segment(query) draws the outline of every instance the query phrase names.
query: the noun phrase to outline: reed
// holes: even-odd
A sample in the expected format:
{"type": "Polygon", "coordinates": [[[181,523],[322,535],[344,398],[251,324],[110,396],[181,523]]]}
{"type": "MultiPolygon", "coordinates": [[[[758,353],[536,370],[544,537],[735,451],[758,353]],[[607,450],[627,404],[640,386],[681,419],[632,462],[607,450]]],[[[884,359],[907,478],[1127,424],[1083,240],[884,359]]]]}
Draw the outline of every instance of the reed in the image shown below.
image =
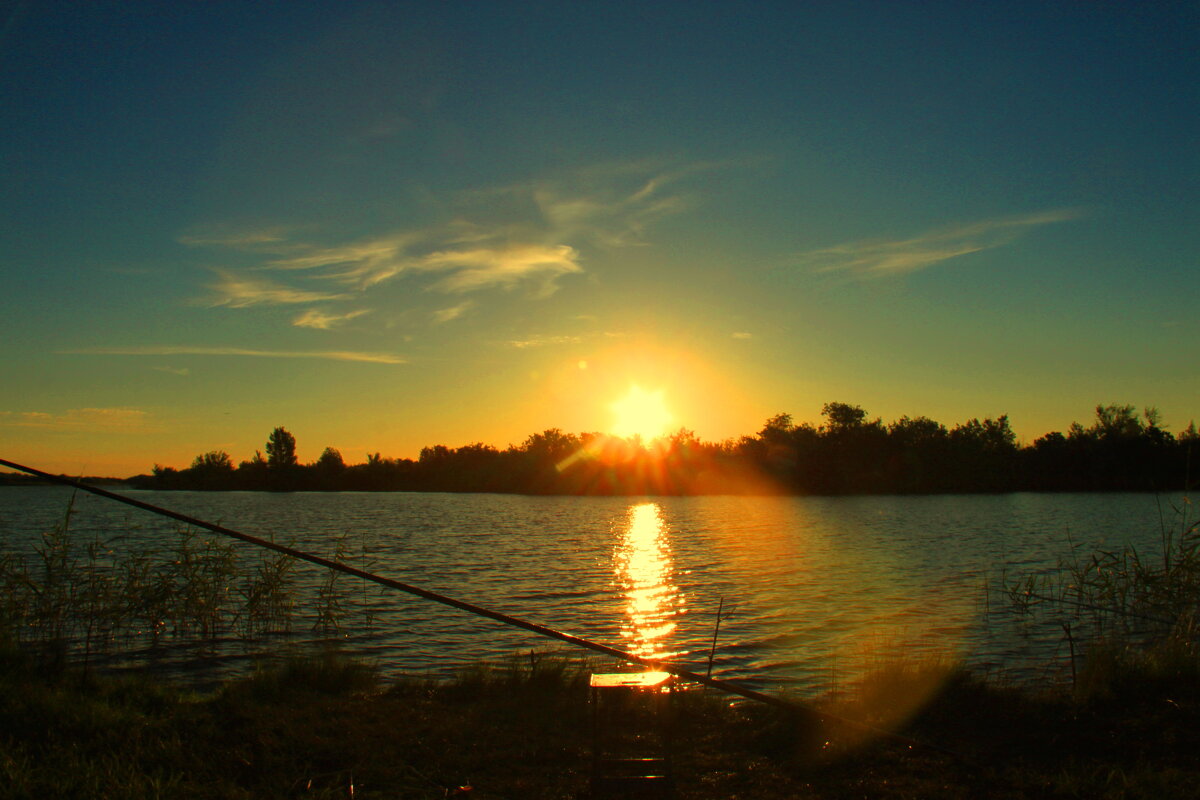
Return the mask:
{"type": "MultiPolygon", "coordinates": [[[[312,629],[328,635],[340,633],[344,614],[342,603],[344,592],[340,589],[343,573],[327,568],[317,591],[316,618],[312,629]]],[[[335,551],[334,560],[344,562],[349,552],[347,535],[343,534],[335,537],[335,551]]]]}
{"type": "Polygon", "coordinates": [[[1054,621],[1061,627],[1070,650],[1072,686],[1081,698],[1093,698],[1128,692],[1135,683],[1153,682],[1163,675],[1200,675],[1200,654],[1196,646],[1200,609],[1200,522],[1190,519],[1191,503],[1186,497],[1182,505],[1174,509],[1175,522],[1160,517],[1160,551],[1151,555],[1132,546],[1083,552],[1069,540],[1069,556],[1060,559],[1055,569],[1043,574],[1027,575],[1007,585],[1006,592],[1012,610],[1025,617],[1047,623],[1054,621]]]}
{"type": "MultiPolygon", "coordinates": [[[[25,552],[0,551],[0,638],[32,653],[43,667],[59,670],[71,661],[86,665],[100,659],[121,661],[131,654],[169,641],[205,647],[220,640],[226,648],[231,635],[240,633],[243,646],[253,650],[267,635],[291,633],[302,589],[295,575],[295,559],[269,552],[241,553],[235,544],[200,535],[195,529],[179,528],[158,546],[119,536],[108,539],[82,535],[72,528],[75,506],[73,497],[59,522],[25,552]]],[[[339,632],[358,607],[343,603],[347,591],[333,571],[314,589],[315,629],[327,634],[339,632]]],[[[337,557],[342,560],[348,552],[345,535],[337,539],[337,557]]]]}
{"type": "Polygon", "coordinates": [[[243,575],[239,589],[243,605],[242,621],[245,635],[250,636],[275,632],[282,633],[289,631],[295,608],[295,595],[293,571],[295,560],[285,555],[263,552],[250,570],[243,575]]]}

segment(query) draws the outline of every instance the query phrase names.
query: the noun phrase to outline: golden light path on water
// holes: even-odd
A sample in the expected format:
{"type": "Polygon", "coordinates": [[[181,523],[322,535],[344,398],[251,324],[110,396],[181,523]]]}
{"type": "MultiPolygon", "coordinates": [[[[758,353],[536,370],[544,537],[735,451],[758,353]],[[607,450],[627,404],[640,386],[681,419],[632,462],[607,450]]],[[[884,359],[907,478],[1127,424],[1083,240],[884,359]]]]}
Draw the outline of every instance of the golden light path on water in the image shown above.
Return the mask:
{"type": "Polygon", "coordinates": [[[686,612],[680,592],[673,582],[675,570],[666,524],[660,506],[653,501],[632,505],[623,521],[613,556],[615,581],[624,599],[622,633],[629,651],[637,655],[654,658],[669,658],[680,654],[668,649],[668,639],[677,627],[677,618],[686,612]]]}

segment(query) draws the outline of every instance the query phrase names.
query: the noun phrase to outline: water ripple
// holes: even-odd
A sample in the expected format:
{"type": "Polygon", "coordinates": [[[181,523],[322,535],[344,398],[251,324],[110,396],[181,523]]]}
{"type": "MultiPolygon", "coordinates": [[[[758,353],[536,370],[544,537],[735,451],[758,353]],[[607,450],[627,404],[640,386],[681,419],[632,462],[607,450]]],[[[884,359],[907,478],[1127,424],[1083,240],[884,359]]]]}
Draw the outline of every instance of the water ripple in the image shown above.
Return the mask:
{"type": "MultiPolygon", "coordinates": [[[[1001,577],[1050,570],[1071,548],[1132,543],[1151,551],[1159,536],[1157,505],[1152,495],[1022,495],[921,498],[582,498],[402,493],[291,494],[130,492],[138,498],[328,556],[404,581],[643,654],[675,656],[697,665],[708,661],[719,604],[723,609],[714,663],[715,674],[815,688],[851,677],[860,666],[887,656],[955,653],[983,665],[1011,665],[1061,658],[1062,629],[1024,626],[1009,616],[984,612],[986,584],[994,594],[1001,577]]],[[[393,671],[445,675],[472,661],[547,647],[547,641],[462,613],[343,578],[338,583],[349,624],[340,641],[393,671]]],[[[178,525],[89,496],[78,497],[72,526],[78,536],[105,539],[118,551],[141,547],[169,548],[178,525]]],[[[0,491],[0,551],[30,553],[39,533],[61,520],[70,492],[53,487],[2,487],[0,491]]],[[[316,593],[326,575],[320,570],[297,564],[298,632],[310,630],[316,593]]],[[[196,666],[187,648],[160,647],[152,657],[187,669],[196,666]]],[[[227,664],[245,664],[244,641],[215,642],[227,664]]],[[[257,555],[238,544],[247,559],[257,555]]]]}

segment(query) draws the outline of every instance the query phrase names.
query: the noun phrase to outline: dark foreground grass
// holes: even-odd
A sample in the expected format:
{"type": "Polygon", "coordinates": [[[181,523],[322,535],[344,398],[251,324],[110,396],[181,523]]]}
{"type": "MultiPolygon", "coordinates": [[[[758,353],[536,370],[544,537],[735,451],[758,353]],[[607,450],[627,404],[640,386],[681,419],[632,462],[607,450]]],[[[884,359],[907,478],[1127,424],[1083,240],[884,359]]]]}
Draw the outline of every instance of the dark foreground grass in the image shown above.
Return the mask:
{"type": "MultiPolygon", "coordinates": [[[[475,670],[450,683],[408,680],[385,688],[370,667],[326,655],[283,662],[200,696],[143,678],[113,679],[41,672],[17,655],[0,658],[0,796],[18,798],[445,798],[586,798],[589,734],[585,667],[548,658],[505,669],[475,670]]],[[[891,666],[864,683],[851,701],[827,704],[827,711],[894,728],[943,750],[870,734],[841,722],[812,723],[764,706],[736,704],[713,692],[688,691],[677,695],[677,768],[680,798],[844,798],[1105,797],[1194,798],[1200,790],[1200,691],[1195,670],[1173,669],[1165,658],[1154,667],[1153,680],[1134,680],[1141,665],[1113,656],[1110,682],[1095,674],[1086,695],[1074,697],[989,685],[953,668],[891,666]]]]}

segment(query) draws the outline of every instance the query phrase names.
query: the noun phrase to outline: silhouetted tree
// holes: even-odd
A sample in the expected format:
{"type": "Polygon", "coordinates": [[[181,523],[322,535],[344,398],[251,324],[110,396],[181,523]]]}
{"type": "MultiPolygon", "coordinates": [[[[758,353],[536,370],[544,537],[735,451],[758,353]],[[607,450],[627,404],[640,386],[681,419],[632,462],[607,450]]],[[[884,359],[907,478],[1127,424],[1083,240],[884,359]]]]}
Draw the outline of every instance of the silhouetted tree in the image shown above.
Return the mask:
{"type": "Polygon", "coordinates": [[[156,463],[153,467],[152,471],[153,481],[153,488],[162,489],[174,489],[185,488],[180,472],[174,468],[161,465],[156,463]]]}
{"type": "Polygon", "coordinates": [[[770,418],[765,422],[764,426],[758,433],[758,437],[768,443],[786,443],[789,439],[793,428],[791,415],[786,413],[779,413],[770,418]]]}
{"type": "Polygon", "coordinates": [[[972,419],[955,427],[948,435],[952,453],[946,467],[954,472],[949,487],[955,491],[981,491],[994,492],[1012,490],[1016,484],[1016,438],[1009,424],[1007,414],[996,418],[972,419]]]}
{"type": "Polygon", "coordinates": [[[817,491],[828,493],[859,493],[865,491],[878,491],[887,484],[888,462],[888,441],[887,432],[880,419],[867,421],[867,413],[861,407],[840,402],[826,403],[821,410],[827,421],[822,430],[821,459],[826,466],[819,477],[821,482],[817,491]]]}
{"type": "Polygon", "coordinates": [[[563,482],[558,466],[579,451],[581,444],[578,437],[564,433],[561,429],[551,428],[540,433],[530,434],[514,454],[513,462],[518,482],[534,493],[554,493],[564,491],[563,482]]]}
{"type": "Polygon", "coordinates": [[[746,438],[743,442],[743,452],[756,462],[757,467],[772,478],[781,487],[791,487],[794,482],[797,460],[797,455],[792,436],[794,428],[791,414],[779,413],[767,419],[755,438],[746,438]]]}
{"type": "Polygon", "coordinates": [[[266,444],[268,476],[271,488],[275,490],[288,491],[298,488],[300,474],[296,452],[296,441],[294,436],[283,427],[277,427],[271,433],[266,444]]]}
{"type": "Polygon", "coordinates": [[[227,472],[232,472],[234,468],[231,458],[228,453],[222,450],[215,450],[199,455],[194,459],[190,468],[194,470],[207,470],[227,472]]]}
{"type": "Polygon", "coordinates": [[[332,447],[326,447],[311,468],[311,489],[338,490],[345,488],[344,481],[346,466],[340,451],[332,447]]]}
{"type": "Polygon", "coordinates": [[[250,490],[264,490],[268,488],[269,475],[267,461],[261,452],[256,450],[254,456],[250,459],[239,463],[237,471],[237,484],[240,488],[250,490]]]}
{"type": "Polygon", "coordinates": [[[900,492],[922,492],[941,491],[947,489],[947,478],[945,471],[949,448],[949,434],[944,425],[922,415],[915,418],[904,416],[888,425],[889,455],[886,478],[890,490],[900,492]]]}
{"type": "Polygon", "coordinates": [[[315,464],[324,471],[336,473],[344,469],[345,465],[342,455],[336,448],[326,447],[315,464]]]}
{"type": "Polygon", "coordinates": [[[283,427],[277,427],[271,433],[266,444],[267,462],[269,468],[275,472],[297,465],[296,446],[296,438],[283,427]]]}
{"type": "Polygon", "coordinates": [[[186,480],[191,488],[210,490],[227,490],[233,488],[235,475],[232,460],[228,453],[222,450],[215,450],[197,456],[186,471],[186,480]]]}
{"type": "Polygon", "coordinates": [[[861,427],[866,419],[866,411],[860,407],[838,402],[824,404],[821,414],[827,419],[827,430],[831,433],[841,433],[861,427]]]}
{"type": "Polygon", "coordinates": [[[1193,422],[1177,438],[1165,429],[1157,409],[1126,404],[1098,404],[1091,425],[1072,423],[1065,433],[1051,432],[1020,448],[1006,416],[970,419],[949,429],[931,418],[904,416],[887,425],[856,405],[836,402],[823,405],[824,425],[795,424],[790,413],[780,413],[768,418],[756,435],[707,444],[686,428],[650,444],[596,433],[573,435],[552,427],[502,451],[478,441],[455,449],[440,444],[422,448],[419,460],[387,458],[375,451],[361,464],[347,466],[338,450],[327,446],[314,464],[298,465],[295,438],[282,426],[271,431],[265,456],[259,452],[234,470],[228,453],[216,450],[199,455],[185,471],[155,464],[153,475],[134,476],[138,488],[488,491],[587,494],[670,494],[738,491],[812,493],[963,492],[1029,490],[1173,490],[1191,481],[1193,452],[1200,437],[1193,422]]]}

